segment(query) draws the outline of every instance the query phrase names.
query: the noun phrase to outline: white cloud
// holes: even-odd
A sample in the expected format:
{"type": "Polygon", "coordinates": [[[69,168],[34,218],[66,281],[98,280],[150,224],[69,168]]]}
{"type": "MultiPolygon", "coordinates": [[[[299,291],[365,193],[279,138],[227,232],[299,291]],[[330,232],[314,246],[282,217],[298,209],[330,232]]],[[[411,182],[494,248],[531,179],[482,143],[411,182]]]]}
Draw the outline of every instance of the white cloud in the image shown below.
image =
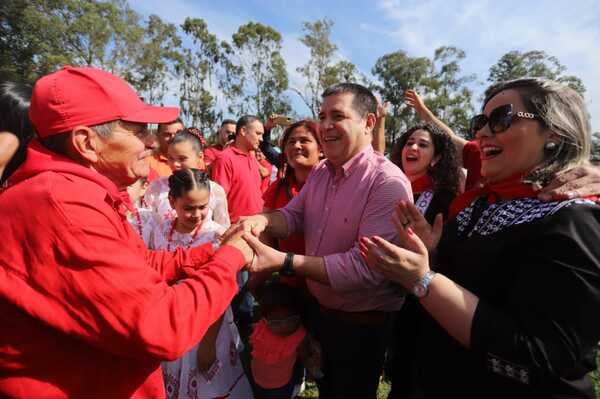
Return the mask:
{"type": "Polygon", "coordinates": [[[600,95],[600,53],[598,45],[600,41],[600,2],[592,0],[561,2],[537,1],[467,1],[459,2],[439,0],[417,1],[381,0],[376,4],[384,18],[376,25],[362,23],[362,31],[382,34],[394,41],[393,46],[401,48],[416,56],[431,56],[435,48],[441,45],[454,45],[465,50],[468,55],[463,65],[466,72],[475,73],[482,79],[487,78],[489,67],[509,50],[541,50],[558,58],[567,68],[567,74],[572,74],[582,79],[587,89],[586,96],[595,130],[600,130],[600,100],[595,101],[600,95]]]}

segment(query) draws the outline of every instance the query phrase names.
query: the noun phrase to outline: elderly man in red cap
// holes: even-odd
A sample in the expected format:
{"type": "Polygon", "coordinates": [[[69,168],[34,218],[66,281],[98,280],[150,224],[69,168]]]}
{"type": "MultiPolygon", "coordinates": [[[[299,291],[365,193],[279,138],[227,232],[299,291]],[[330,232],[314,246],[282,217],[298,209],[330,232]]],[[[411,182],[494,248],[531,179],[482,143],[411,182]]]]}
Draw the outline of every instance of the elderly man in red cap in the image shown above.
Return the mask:
{"type": "Polygon", "coordinates": [[[202,338],[208,327],[221,316],[237,289],[235,274],[252,258],[252,252],[241,238],[228,241],[215,252],[210,244],[189,250],[179,249],[175,252],[148,251],[126,221],[119,191],[149,173],[145,158],[151,154],[143,142],[147,123],[169,122],[177,118],[179,109],[146,106],[126,82],[108,73],[92,68],[66,68],[41,78],[35,85],[30,107],[30,117],[39,137],[29,148],[26,161],[10,179],[8,187],[0,196],[0,338],[0,397],[47,398],[164,398],[165,394],[160,367],[160,361],[180,357],[202,338]]]}

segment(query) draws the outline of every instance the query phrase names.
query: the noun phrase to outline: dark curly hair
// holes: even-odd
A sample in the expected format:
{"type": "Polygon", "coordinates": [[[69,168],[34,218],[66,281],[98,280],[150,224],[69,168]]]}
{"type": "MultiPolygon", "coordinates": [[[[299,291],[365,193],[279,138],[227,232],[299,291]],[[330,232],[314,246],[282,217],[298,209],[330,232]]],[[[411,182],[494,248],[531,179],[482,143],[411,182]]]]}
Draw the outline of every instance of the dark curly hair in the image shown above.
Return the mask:
{"type": "Polygon", "coordinates": [[[393,147],[390,158],[392,162],[403,170],[402,163],[402,150],[413,133],[419,130],[427,131],[431,137],[434,148],[434,156],[440,156],[440,160],[432,167],[429,167],[427,172],[433,183],[434,190],[447,190],[453,193],[458,193],[459,187],[459,167],[456,153],[456,149],[449,135],[433,124],[425,123],[411,127],[398,138],[393,147]]]}

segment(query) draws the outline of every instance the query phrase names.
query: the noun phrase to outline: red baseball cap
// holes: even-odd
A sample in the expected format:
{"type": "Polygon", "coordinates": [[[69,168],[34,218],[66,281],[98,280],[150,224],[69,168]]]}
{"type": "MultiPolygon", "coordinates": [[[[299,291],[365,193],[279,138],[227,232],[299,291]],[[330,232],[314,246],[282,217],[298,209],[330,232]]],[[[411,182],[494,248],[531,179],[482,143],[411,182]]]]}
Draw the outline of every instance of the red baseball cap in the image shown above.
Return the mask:
{"type": "Polygon", "coordinates": [[[122,79],[107,72],[95,68],[66,66],[54,73],[42,77],[35,83],[29,109],[29,116],[39,136],[43,138],[61,133],[68,132],[78,125],[91,126],[117,120],[144,123],[166,123],[176,120],[179,115],[179,107],[161,107],[145,105],[128,83],[122,79]]]}

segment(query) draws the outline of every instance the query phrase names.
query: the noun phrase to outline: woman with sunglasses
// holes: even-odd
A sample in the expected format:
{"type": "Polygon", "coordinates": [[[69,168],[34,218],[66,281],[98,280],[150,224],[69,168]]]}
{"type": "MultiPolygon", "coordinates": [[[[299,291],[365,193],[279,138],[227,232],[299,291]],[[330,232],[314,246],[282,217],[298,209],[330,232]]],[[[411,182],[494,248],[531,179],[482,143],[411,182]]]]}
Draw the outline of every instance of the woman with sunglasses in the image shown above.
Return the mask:
{"type": "Polygon", "coordinates": [[[460,195],[451,208],[454,217],[445,227],[440,241],[440,230],[425,228],[423,219],[412,205],[401,202],[394,216],[401,248],[378,237],[362,238],[361,250],[369,264],[416,296],[427,315],[421,319],[417,348],[418,378],[426,398],[449,397],[524,398],[596,398],[588,373],[595,368],[596,347],[600,337],[600,323],[595,316],[600,305],[600,207],[584,199],[541,202],[537,197],[538,191],[562,171],[588,161],[590,146],[590,126],[583,98],[567,86],[551,81],[534,78],[502,83],[487,89],[482,114],[473,119],[474,134],[481,150],[481,174],[486,185],[460,195]],[[435,249],[431,264],[428,254],[435,249]]]}

